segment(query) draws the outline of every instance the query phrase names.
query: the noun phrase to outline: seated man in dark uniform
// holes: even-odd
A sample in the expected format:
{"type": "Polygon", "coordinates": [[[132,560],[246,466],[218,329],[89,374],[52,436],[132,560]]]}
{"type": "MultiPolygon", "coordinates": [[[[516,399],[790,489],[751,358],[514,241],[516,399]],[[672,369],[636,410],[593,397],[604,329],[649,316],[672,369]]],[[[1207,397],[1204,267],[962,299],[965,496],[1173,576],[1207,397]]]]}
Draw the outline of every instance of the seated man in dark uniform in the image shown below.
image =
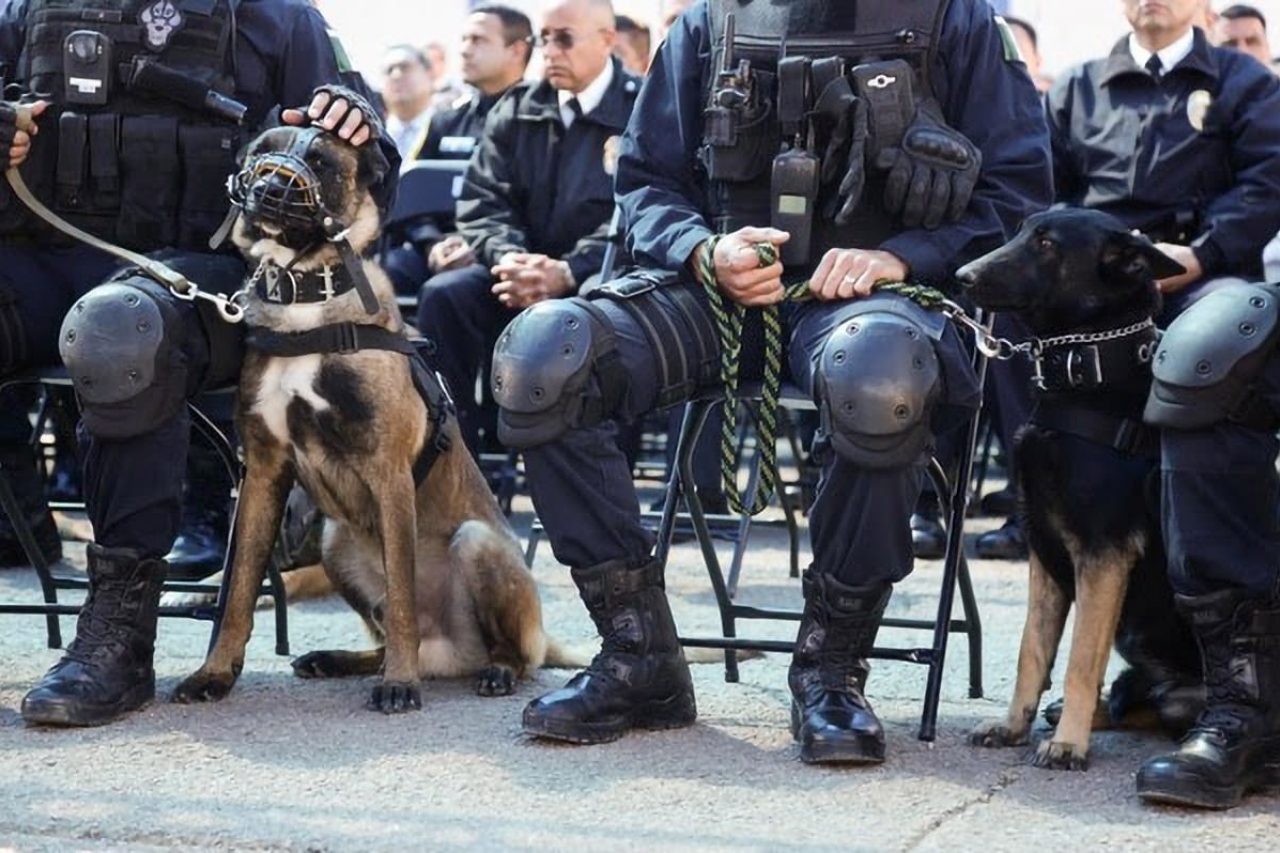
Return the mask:
{"type": "Polygon", "coordinates": [[[605,252],[608,226],[614,208],[612,184],[617,139],[624,129],[640,85],[611,54],[614,37],[612,5],[606,0],[566,0],[547,7],[538,43],[544,53],[544,80],[515,86],[493,107],[465,178],[457,209],[458,232],[475,259],[465,267],[450,259],[447,269],[428,280],[420,292],[417,316],[418,331],[436,342],[436,363],[454,395],[464,436],[475,453],[480,449],[476,382],[502,329],[521,310],[537,302],[571,294],[599,271],[605,252]]]}
{"type": "MultiPolygon", "coordinates": [[[[248,270],[233,246],[211,254],[208,244],[229,211],[225,185],[241,146],[267,122],[311,123],[354,144],[378,144],[386,162],[378,200],[384,208],[394,193],[395,148],[380,138],[380,124],[362,95],[338,85],[349,68],[321,13],[302,0],[213,0],[203,3],[97,0],[85,17],[68,15],[64,0],[19,0],[0,11],[0,61],[9,71],[8,83],[46,95],[32,105],[37,130],[28,131],[12,105],[0,106],[0,143],[38,197],[77,226],[135,252],[164,252],[164,261],[208,293],[229,294],[242,288],[248,270]]],[[[135,267],[122,267],[115,255],[66,239],[10,196],[0,206],[0,373],[65,362],[81,404],[85,494],[95,541],[87,547],[89,591],[66,654],[22,701],[27,723],[70,726],[101,725],[142,706],[155,695],[154,651],[160,593],[182,512],[183,469],[189,442],[188,400],[205,389],[230,384],[239,376],[244,327],[226,322],[211,299],[183,298],[135,267]]]]}
{"type": "Polygon", "coordinates": [[[814,451],[823,468],[810,514],[813,560],[801,584],[805,604],[789,672],[793,732],[806,763],[873,763],[885,760],[885,733],[866,696],[868,659],[893,589],[913,569],[909,520],[937,432],[963,424],[980,398],[971,361],[953,325],[901,292],[878,292],[882,285],[905,282],[949,288],[956,266],[1006,240],[1024,217],[1050,203],[1049,146],[1039,98],[1013,44],[985,0],[758,3],[751,0],[699,0],[675,23],[656,57],[620,147],[617,187],[630,252],[642,269],[580,297],[537,303],[514,320],[494,350],[493,389],[500,406],[499,438],[523,451],[530,492],[557,559],[567,566],[603,643],[590,668],[525,708],[523,727],[530,735],[576,743],[605,743],[635,728],[661,729],[692,725],[697,713],[692,683],[664,588],[664,566],[653,554],[654,534],[642,524],[631,470],[616,443],[617,422],[721,388],[721,365],[737,355],[743,379],[763,375],[762,310],[775,306],[791,379],[811,395],[821,415],[814,451]],[[721,342],[712,310],[744,312],[741,340],[721,342]]]}
{"type": "MultiPolygon", "coordinates": [[[[531,54],[531,23],[526,15],[508,6],[489,2],[472,9],[461,35],[462,79],[474,89],[468,96],[432,117],[417,156],[418,160],[469,159],[474,152],[490,111],[504,93],[523,79],[531,54]]],[[[379,258],[399,294],[415,295],[431,274],[472,264],[475,258],[465,240],[452,232],[455,226],[453,215],[446,218],[427,217],[431,221],[401,223],[399,233],[387,234],[388,247],[379,258]]]]}

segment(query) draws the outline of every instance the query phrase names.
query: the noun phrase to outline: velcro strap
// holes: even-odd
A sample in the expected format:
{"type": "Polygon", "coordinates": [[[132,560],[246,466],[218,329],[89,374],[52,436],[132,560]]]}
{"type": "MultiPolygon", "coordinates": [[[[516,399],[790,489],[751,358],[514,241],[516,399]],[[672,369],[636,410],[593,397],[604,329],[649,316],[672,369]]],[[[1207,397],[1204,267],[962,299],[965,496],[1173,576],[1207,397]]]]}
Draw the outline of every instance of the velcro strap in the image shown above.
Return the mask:
{"type": "Polygon", "coordinates": [[[344,354],[369,349],[391,351],[416,356],[418,351],[414,343],[401,335],[379,326],[357,324],[345,322],[326,325],[302,332],[284,333],[263,329],[255,329],[246,335],[246,345],[265,354],[282,357],[295,357],[313,354],[337,353],[344,354]]]}
{"type": "Polygon", "coordinates": [[[1127,454],[1158,457],[1160,447],[1157,429],[1143,423],[1140,419],[1123,417],[1078,406],[1037,406],[1029,419],[1031,423],[1042,428],[1056,430],[1106,446],[1127,454]]]}

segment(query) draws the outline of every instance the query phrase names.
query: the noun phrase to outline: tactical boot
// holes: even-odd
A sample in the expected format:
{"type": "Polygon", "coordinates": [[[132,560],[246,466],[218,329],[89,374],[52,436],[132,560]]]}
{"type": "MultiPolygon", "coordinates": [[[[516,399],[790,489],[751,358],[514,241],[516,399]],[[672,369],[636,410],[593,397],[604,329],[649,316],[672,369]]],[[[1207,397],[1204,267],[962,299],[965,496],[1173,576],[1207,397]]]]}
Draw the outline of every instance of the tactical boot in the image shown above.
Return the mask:
{"type": "Polygon", "coordinates": [[[800,759],[806,763],[879,763],[885,759],[885,739],[881,724],[863,693],[869,668],[866,656],[871,650],[892,589],[889,582],[859,587],[846,587],[828,575],[815,575],[811,568],[804,576],[805,605],[788,679],[792,694],[791,727],[793,737],[801,743],[800,759]]]}
{"type": "Polygon", "coordinates": [[[176,579],[201,580],[223,569],[229,535],[232,485],[230,477],[218,452],[201,441],[193,441],[189,451],[187,467],[187,480],[184,492],[183,522],[173,546],[166,558],[170,576],[176,579]]]}
{"type": "Polygon", "coordinates": [[[586,670],[575,675],[565,687],[534,700],[523,712],[523,729],[528,734],[582,744],[602,743],[616,740],[632,728],[665,729],[691,725],[696,717],[696,705],[689,671],[664,591],[663,564],[651,559],[637,566],[621,560],[571,572],[583,601],[603,640],[601,651],[586,670]]]}
{"type": "Polygon", "coordinates": [[[22,714],[27,723],[63,726],[91,726],[105,724],[144,705],[156,694],[153,661],[159,598],[166,571],[165,562],[156,559],[140,560],[132,549],[108,549],[92,543],[88,547],[89,592],[78,619],[75,638],[60,661],[52,667],[37,686],[27,694],[22,703],[22,714]]]}
{"type": "Polygon", "coordinates": [[[1202,596],[1175,596],[1178,607],[1190,623],[1202,653],[1207,698],[1205,707],[1176,751],[1147,761],[1137,775],[1137,792],[1145,801],[1215,809],[1234,808],[1246,793],[1280,787],[1280,603],[1246,599],[1238,590],[1228,590],[1202,596]]]}
{"type": "MultiPolygon", "coordinates": [[[[48,563],[56,562],[62,558],[61,540],[55,523],[44,496],[44,485],[38,469],[34,449],[25,443],[0,445],[0,466],[32,532],[36,543],[48,563]]],[[[27,566],[31,564],[7,516],[0,510],[0,568],[27,566]]]]}

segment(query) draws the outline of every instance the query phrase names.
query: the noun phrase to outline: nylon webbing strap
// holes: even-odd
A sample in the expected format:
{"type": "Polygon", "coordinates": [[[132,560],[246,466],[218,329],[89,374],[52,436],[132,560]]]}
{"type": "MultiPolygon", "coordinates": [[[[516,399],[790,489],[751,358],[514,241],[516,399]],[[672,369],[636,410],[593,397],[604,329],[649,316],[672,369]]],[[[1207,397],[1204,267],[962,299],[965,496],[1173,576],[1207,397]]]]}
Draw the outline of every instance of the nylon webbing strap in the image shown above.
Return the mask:
{"type": "MultiPolygon", "coordinates": [[[[726,299],[719,287],[715,271],[714,253],[719,237],[704,241],[697,257],[696,276],[707,292],[717,328],[721,353],[720,377],[724,395],[721,452],[721,474],[727,501],[736,512],[756,515],[767,507],[775,492],[778,478],[776,455],[777,414],[781,383],[782,339],[783,332],[779,304],[750,309],[726,299]],[[748,509],[737,486],[737,415],[743,326],[748,309],[760,311],[764,334],[764,365],[758,426],[759,464],[755,493],[748,509]]],[[[898,293],[927,309],[939,309],[945,300],[945,295],[936,289],[905,283],[876,284],[875,289],[898,293]]],[[[812,298],[808,279],[786,285],[784,301],[802,302],[812,298]]],[[[776,247],[769,243],[756,243],[754,247],[760,267],[772,266],[779,259],[776,247]]]]}

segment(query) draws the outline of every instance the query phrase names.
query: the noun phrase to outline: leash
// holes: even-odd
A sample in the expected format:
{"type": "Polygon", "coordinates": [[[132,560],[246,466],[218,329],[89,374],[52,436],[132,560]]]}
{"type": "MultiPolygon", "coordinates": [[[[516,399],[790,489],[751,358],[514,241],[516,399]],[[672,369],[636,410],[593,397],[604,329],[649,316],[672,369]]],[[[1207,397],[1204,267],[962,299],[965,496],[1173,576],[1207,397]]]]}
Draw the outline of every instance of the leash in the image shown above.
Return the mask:
{"type": "MultiPolygon", "coordinates": [[[[158,261],[115,245],[89,234],[66,221],[45,206],[30,190],[17,167],[11,166],[5,170],[5,178],[15,194],[31,212],[58,231],[76,240],[133,264],[148,276],[169,289],[177,298],[187,301],[202,299],[213,303],[224,320],[230,324],[243,321],[243,308],[220,294],[203,291],[181,273],[158,261]]],[[[28,105],[14,104],[17,128],[29,133],[35,129],[35,121],[28,105]]]]}
{"type": "MultiPolygon", "coordinates": [[[[737,414],[743,327],[748,309],[725,298],[717,283],[713,252],[720,238],[713,237],[703,243],[695,263],[695,276],[708,295],[717,330],[721,353],[720,379],[724,392],[721,440],[721,476],[728,503],[736,512],[757,515],[767,506],[776,491],[778,476],[776,456],[777,415],[781,384],[782,336],[781,308],[777,303],[755,309],[761,312],[764,334],[764,367],[760,408],[757,415],[759,439],[759,474],[749,508],[745,504],[737,483],[736,443],[738,428],[737,414]]],[[[898,293],[929,310],[944,310],[949,301],[940,290],[899,282],[878,284],[874,290],[898,293]]],[[[785,285],[783,302],[801,303],[813,298],[808,279],[785,285]]],[[[761,268],[777,263],[778,255],[775,245],[765,242],[752,245],[761,268]]]]}

